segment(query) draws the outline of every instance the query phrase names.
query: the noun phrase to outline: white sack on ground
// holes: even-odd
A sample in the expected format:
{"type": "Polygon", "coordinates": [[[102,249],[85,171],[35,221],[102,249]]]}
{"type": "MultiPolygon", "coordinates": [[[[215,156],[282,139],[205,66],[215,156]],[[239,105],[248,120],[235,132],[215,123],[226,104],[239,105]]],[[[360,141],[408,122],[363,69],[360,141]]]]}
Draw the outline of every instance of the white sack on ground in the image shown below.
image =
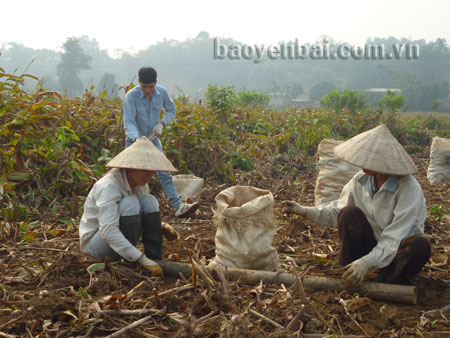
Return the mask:
{"type": "Polygon", "coordinates": [[[341,160],[333,152],[333,148],[344,141],[340,141],[331,139],[323,139],[318,146],[318,156],[319,154],[318,167],[319,171],[315,187],[315,206],[324,205],[330,202],[338,199],[343,188],[357,172],[361,170],[360,168],[341,160]]]}
{"type": "Polygon", "coordinates": [[[272,246],[275,230],[273,210],[274,200],[272,192],[249,186],[234,186],[219,193],[216,197],[217,210],[214,215],[214,223],[217,228],[215,239],[216,255],[209,265],[220,265],[229,267],[271,271],[269,270],[280,269],[279,258],[276,249],[272,246]]]}
{"type": "Polygon", "coordinates": [[[436,183],[445,181],[450,180],[450,139],[442,138],[438,137],[434,137],[432,141],[430,152],[430,161],[427,173],[427,177],[430,183],[436,183]]]}
{"type": "Polygon", "coordinates": [[[202,190],[204,183],[204,179],[197,177],[193,175],[174,175],[172,177],[174,185],[180,197],[183,202],[187,202],[189,203],[199,201],[201,196],[202,190]]]}

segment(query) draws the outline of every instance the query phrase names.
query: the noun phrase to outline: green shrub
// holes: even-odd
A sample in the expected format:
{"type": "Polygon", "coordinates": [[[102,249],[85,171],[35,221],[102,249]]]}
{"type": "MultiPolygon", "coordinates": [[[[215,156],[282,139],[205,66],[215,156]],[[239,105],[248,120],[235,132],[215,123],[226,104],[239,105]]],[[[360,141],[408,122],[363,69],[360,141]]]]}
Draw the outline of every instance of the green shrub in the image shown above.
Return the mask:
{"type": "Polygon", "coordinates": [[[404,106],[406,101],[406,99],[404,95],[400,93],[400,94],[395,93],[394,91],[388,90],[385,95],[377,104],[379,106],[382,111],[393,113],[400,111],[404,106]]]}
{"type": "Polygon", "coordinates": [[[343,110],[347,110],[353,113],[367,109],[367,99],[364,93],[356,90],[350,90],[346,89],[342,90],[336,90],[338,89],[332,91],[322,98],[318,100],[323,108],[334,111],[335,113],[339,113],[343,111],[343,110]]]}
{"type": "Polygon", "coordinates": [[[241,91],[237,94],[238,98],[238,104],[243,107],[266,107],[270,101],[270,97],[267,95],[253,91],[250,91],[245,90],[241,91]]]}
{"type": "Polygon", "coordinates": [[[209,85],[206,94],[205,92],[207,106],[212,109],[212,112],[218,116],[222,121],[226,121],[230,116],[234,107],[235,107],[238,101],[235,91],[233,86],[225,87],[220,87],[217,85],[209,85]]]}

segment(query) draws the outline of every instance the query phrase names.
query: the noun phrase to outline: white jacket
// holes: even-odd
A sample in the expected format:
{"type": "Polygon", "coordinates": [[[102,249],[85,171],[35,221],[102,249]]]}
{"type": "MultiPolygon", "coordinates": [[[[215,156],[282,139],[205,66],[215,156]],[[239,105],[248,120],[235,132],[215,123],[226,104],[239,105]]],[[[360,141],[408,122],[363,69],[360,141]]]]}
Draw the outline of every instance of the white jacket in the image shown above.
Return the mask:
{"type": "Polygon", "coordinates": [[[337,227],[337,217],[342,208],[349,205],[353,205],[359,208],[367,218],[372,227],[377,244],[370,253],[362,258],[368,265],[370,269],[386,267],[392,262],[397,252],[400,242],[405,238],[415,234],[424,234],[424,222],[426,218],[426,205],[423,192],[417,180],[412,175],[400,176],[390,176],[379,190],[373,195],[372,188],[372,178],[361,170],[345,185],[338,200],[333,201],[326,205],[315,207],[307,207],[307,218],[326,226],[337,227]]]}
{"type": "Polygon", "coordinates": [[[135,195],[139,198],[141,195],[149,193],[148,185],[142,186],[137,186],[135,189],[136,193],[133,193],[126,177],[126,170],[122,169],[114,168],[98,181],[94,185],[88,195],[84,205],[84,212],[80,222],[79,230],[80,242],[80,248],[84,253],[87,243],[99,230],[104,241],[108,243],[111,248],[121,256],[130,261],[135,261],[143,254],[127,240],[119,229],[119,201],[126,196],[135,195]]]}

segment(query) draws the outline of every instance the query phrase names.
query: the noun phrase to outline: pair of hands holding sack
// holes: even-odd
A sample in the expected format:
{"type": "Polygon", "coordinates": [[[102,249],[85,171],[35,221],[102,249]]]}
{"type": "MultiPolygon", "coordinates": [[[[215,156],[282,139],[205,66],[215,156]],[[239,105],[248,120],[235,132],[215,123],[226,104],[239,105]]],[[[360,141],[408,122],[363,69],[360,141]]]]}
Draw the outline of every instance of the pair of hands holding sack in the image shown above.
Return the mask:
{"type": "MultiPolygon", "coordinates": [[[[369,271],[369,267],[363,259],[364,258],[360,258],[345,266],[345,270],[342,276],[346,283],[350,285],[355,286],[361,285],[369,271]]],[[[288,214],[297,214],[303,216],[307,216],[307,208],[301,205],[294,201],[285,201],[283,207],[282,212],[288,214]]]]}

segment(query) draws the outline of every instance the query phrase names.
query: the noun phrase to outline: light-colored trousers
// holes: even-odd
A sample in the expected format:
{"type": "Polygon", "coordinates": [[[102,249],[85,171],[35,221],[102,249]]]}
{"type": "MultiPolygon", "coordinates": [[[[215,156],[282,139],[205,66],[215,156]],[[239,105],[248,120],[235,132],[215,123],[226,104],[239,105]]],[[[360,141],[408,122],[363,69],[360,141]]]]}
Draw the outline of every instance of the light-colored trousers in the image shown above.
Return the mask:
{"type": "MultiPolygon", "coordinates": [[[[124,197],[119,203],[119,212],[120,216],[136,216],[159,211],[159,204],[157,200],[153,195],[145,194],[138,199],[136,196],[132,195],[124,197]]],[[[99,230],[91,239],[86,246],[86,252],[87,252],[103,260],[107,256],[114,260],[121,258],[119,256],[102,237],[99,230]]],[[[141,238],[143,231],[142,224],[140,224],[131,229],[121,229],[121,231],[126,238],[131,241],[132,238],[141,238]]],[[[131,243],[134,245],[137,243],[131,243]]]]}
{"type": "MultiPolygon", "coordinates": [[[[170,172],[157,172],[157,175],[161,183],[163,189],[168,198],[172,208],[176,211],[182,202],[179,196],[173,183],[172,176],[170,172]]],[[[157,137],[152,137],[151,142],[163,153],[163,149],[161,143],[157,137]]],[[[134,142],[129,138],[127,136],[125,146],[127,147],[129,146],[134,142]]]]}

